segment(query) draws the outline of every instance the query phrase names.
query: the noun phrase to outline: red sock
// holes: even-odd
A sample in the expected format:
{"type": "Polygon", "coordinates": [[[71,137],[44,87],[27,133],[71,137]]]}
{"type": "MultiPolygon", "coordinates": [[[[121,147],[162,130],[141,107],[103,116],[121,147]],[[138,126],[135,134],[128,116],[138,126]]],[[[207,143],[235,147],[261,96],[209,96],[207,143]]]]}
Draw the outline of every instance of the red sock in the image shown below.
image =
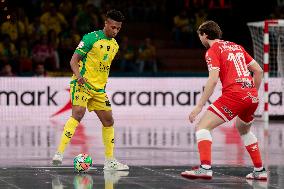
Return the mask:
{"type": "Polygon", "coordinates": [[[203,140],[198,142],[198,148],[200,156],[201,165],[205,164],[206,165],[211,165],[211,148],[212,142],[208,140],[203,140]]]}
{"type": "Polygon", "coordinates": [[[247,150],[250,155],[251,158],[255,168],[261,168],[262,166],[262,161],[258,145],[258,142],[251,144],[247,146],[246,147],[247,150]]]}

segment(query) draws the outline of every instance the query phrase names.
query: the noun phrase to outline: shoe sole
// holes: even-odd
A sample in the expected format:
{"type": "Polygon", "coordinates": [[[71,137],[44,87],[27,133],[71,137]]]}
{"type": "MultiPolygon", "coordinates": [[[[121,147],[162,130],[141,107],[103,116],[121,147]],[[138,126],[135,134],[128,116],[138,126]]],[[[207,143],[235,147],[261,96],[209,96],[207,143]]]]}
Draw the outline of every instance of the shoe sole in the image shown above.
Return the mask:
{"type": "Polygon", "coordinates": [[[245,178],[248,180],[254,180],[267,181],[267,177],[261,177],[257,178],[245,178]]]}
{"type": "Polygon", "coordinates": [[[103,170],[108,171],[129,171],[129,167],[128,169],[107,169],[103,168],[103,170]]]}
{"type": "Polygon", "coordinates": [[[181,173],[181,176],[188,179],[200,179],[211,180],[212,178],[212,176],[205,176],[207,175],[202,176],[190,175],[181,173]]]}

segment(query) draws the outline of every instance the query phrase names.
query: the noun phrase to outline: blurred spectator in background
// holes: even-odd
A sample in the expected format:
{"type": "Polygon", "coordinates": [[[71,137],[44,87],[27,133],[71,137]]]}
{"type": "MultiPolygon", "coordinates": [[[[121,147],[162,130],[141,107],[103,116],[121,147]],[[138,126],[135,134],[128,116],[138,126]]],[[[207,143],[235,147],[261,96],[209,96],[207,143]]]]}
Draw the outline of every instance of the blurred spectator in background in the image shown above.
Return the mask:
{"type": "Polygon", "coordinates": [[[1,64],[0,67],[2,67],[1,65],[8,64],[9,64],[14,68],[12,69],[16,69],[17,63],[17,57],[18,53],[14,43],[10,40],[10,36],[8,34],[4,34],[6,35],[3,35],[1,40],[0,43],[0,60],[1,64]]]}
{"type": "Polygon", "coordinates": [[[39,63],[35,65],[34,72],[33,76],[36,77],[47,77],[48,76],[44,66],[44,64],[39,63]]]}
{"type": "Polygon", "coordinates": [[[54,59],[55,66],[54,69],[58,70],[60,67],[60,63],[58,51],[57,48],[58,50],[59,43],[60,41],[55,31],[56,30],[49,30],[47,35],[48,39],[48,44],[49,46],[53,51],[52,59],[54,59]]]}
{"type": "Polygon", "coordinates": [[[208,16],[205,10],[203,9],[198,10],[195,14],[195,26],[194,31],[197,31],[198,28],[202,23],[206,21],[208,16]]]}
{"type": "Polygon", "coordinates": [[[284,6],[277,6],[273,9],[275,10],[270,14],[270,18],[273,19],[284,19],[284,6]]]}
{"type": "Polygon", "coordinates": [[[4,34],[8,34],[13,42],[17,42],[16,41],[20,36],[24,35],[25,31],[25,26],[23,22],[18,20],[17,19],[16,14],[15,12],[11,14],[9,18],[8,16],[8,20],[5,21],[1,26],[1,33],[4,34]]]}
{"type": "Polygon", "coordinates": [[[35,45],[32,50],[32,59],[34,64],[44,64],[47,69],[50,70],[56,70],[56,60],[55,51],[53,47],[48,44],[48,39],[47,35],[43,35],[45,36],[42,36],[40,41],[37,41],[35,45]]]}
{"type": "Polygon", "coordinates": [[[32,71],[32,65],[31,52],[29,47],[29,43],[27,39],[26,38],[22,38],[20,41],[18,49],[19,49],[19,72],[22,73],[28,73],[32,71]]]}
{"type": "Polygon", "coordinates": [[[74,50],[79,43],[81,39],[80,35],[74,30],[66,30],[61,36],[60,41],[60,45],[58,49],[58,51],[60,55],[60,68],[64,70],[70,70],[70,66],[69,61],[70,57],[72,57],[74,50]]]}
{"type": "Polygon", "coordinates": [[[67,20],[70,20],[72,16],[72,10],[73,6],[72,1],[68,0],[62,0],[60,4],[59,5],[59,12],[61,12],[67,20]]]}
{"type": "Polygon", "coordinates": [[[68,24],[65,18],[61,13],[57,11],[57,8],[53,5],[51,5],[49,11],[42,14],[42,16],[40,18],[41,23],[44,24],[47,29],[47,31],[51,30],[55,30],[56,34],[59,34],[62,30],[62,29],[66,28],[68,24]]]}
{"type": "Polygon", "coordinates": [[[26,14],[26,13],[23,8],[17,8],[16,13],[17,11],[17,22],[22,23],[23,23],[24,29],[24,33],[26,33],[28,29],[29,25],[29,19],[27,15],[26,14]]]}
{"type": "Polygon", "coordinates": [[[47,34],[47,30],[46,26],[42,23],[40,21],[40,17],[36,16],[35,18],[34,16],[33,22],[29,24],[27,32],[28,36],[29,37],[31,41],[30,42],[31,44],[35,42],[36,41],[40,40],[41,36],[42,36],[47,34]]]}
{"type": "Polygon", "coordinates": [[[141,73],[146,69],[144,68],[149,67],[152,72],[156,73],[157,71],[156,51],[156,49],[154,45],[153,46],[152,41],[150,38],[146,38],[145,40],[140,46],[138,50],[138,57],[136,61],[138,65],[139,71],[139,73],[141,73]]]}
{"type": "Polygon", "coordinates": [[[73,28],[78,31],[80,35],[82,35],[86,33],[88,33],[95,30],[99,28],[99,23],[98,12],[93,4],[92,4],[86,3],[88,4],[83,5],[83,7],[79,6],[78,7],[79,10],[74,18],[73,23],[73,28]]]}
{"type": "Polygon", "coordinates": [[[177,46],[181,46],[183,41],[187,47],[193,47],[193,35],[195,34],[194,25],[195,24],[194,19],[193,17],[189,17],[186,10],[182,10],[179,14],[175,16],[173,20],[174,24],[173,29],[174,39],[177,46]]]}
{"type": "Polygon", "coordinates": [[[135,54],[134,49],[129,43],[128,37],[126,36],[124,36],[120,44],[119,56],[120,62],[120,71],[125,71],[136,72],[137,70],[137,65],[135,63],[134,56],[135,54]]]}
{"type": "Polygon", "coordinates": [[[0,76],[8,77],[17,76],[13,73],[12,69],[12,66],[9,64],[5,64],[2,68],[0,72],[0,76]]]}

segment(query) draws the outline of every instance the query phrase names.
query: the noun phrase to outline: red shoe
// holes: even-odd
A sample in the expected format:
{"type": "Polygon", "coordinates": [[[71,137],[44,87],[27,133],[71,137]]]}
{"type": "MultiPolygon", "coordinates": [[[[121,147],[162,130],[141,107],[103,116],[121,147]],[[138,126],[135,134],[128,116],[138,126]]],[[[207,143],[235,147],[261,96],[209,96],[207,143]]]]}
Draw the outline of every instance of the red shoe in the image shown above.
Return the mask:
{"type": "Polygon", "coordinates": [[[189,179],[212,179],[212,176],[213,172],[211,168],[210,169],[206,169],[201,166],[200,167],[194,168],[191,170],[187,170],[181,173],[181,176],[189,179]]]}

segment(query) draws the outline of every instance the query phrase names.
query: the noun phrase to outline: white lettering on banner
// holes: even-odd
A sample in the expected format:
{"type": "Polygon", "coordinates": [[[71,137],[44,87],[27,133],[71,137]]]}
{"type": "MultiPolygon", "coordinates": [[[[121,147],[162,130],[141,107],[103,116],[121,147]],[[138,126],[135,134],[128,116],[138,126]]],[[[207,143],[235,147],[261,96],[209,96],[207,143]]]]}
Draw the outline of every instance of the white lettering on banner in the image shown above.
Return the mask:
{"type": "MultiPolygon", "coordinates": [[[[162,119],[187,119],[188,114],[194,107],[201,96],[207,78],[110,78],[106,91],[111,102],[114,113],[116,119],[134,117],[138,119],[153,119],[157,118],[162,119]]],[[[53,118],[57,119],[70,117],[71,107],[69,89],[70,78],[0,78],[0,106],[1,120],[22,119],[28,119],[53,118]]],[[[270,103],[269,113],[272,115],[284,115],[283,98],[283,90],[278,86],[281,86],[281,79],[272,78],[270,81],[269,103],[270,103]]],[[[221,85],[217,85],[216,90],[210,98],[206,105],[207,106],[219,97],[221,93],[221,85]]],[[[257,114],[261,115],[263,110],[263,92],[260,90],[260,103],[257,114]]],[[[88,114],[86,119],[96,119],[92,114],[88,114]]]]}

